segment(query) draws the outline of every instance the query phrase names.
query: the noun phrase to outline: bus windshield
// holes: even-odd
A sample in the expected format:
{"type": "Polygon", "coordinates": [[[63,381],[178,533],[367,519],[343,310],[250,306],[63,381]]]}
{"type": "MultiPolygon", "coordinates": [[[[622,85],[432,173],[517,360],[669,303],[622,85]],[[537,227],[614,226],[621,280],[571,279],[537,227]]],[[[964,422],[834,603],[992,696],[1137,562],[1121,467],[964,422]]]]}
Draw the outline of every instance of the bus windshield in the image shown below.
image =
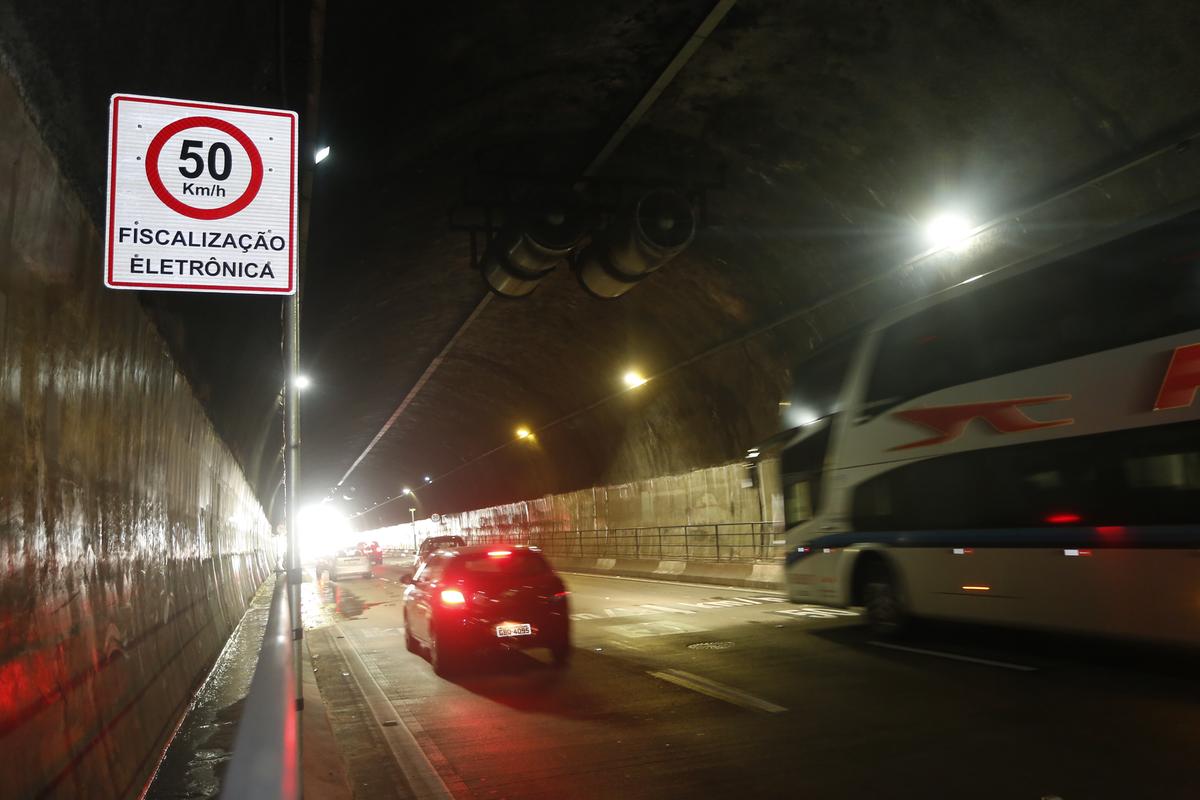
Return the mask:
{"type": "Polygon", "coordinates": [[[818,510],[822,473],[829,444],[833,420],[832,416],[823,419],[811,426],[803,437],[784,450],[781,456],[781,472],[786,526],[790,528],[808,521],[814,517],[818,510]]]}

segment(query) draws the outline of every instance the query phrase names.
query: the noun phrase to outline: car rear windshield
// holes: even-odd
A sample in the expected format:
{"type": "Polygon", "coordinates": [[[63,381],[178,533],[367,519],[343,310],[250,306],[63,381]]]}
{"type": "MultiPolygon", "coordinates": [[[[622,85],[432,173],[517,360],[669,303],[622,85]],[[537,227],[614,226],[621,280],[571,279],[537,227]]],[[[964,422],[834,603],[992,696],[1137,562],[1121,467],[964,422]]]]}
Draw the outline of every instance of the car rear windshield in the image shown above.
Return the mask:
{"type": "MultiPolygon", "coordinates": [[[[460,557],[460,568],[469,574],[478,575],[534,576],[551,573],[551,567],[539,553],[516,550],[504,555],[495,555],[488,553],[468,554],[460,557]]],[[[506,551],[492,551],[498,553],[506,551]]]]}
{"type": "Polygon", "coordinates": [[[439,537],[425,540],[421,546],[422,552],[431,552],[437,550],[463,546],[463,541],[456,537],[439,537]]]}

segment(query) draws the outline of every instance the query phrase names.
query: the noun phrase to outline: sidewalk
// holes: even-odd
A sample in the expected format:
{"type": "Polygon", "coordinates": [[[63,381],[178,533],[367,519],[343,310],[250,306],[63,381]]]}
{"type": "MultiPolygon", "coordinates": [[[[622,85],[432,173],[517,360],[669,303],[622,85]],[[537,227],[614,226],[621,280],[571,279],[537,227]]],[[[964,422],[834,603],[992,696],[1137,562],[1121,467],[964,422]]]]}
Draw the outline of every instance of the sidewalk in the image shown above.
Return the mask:
{"type": "Polygon", "coordinates": [[[305,699],[302,726],[302,786],[305,800],[350,800],[352,795],[342,753],[333,733],[326,706],[317,685],[311,651],[306,637],[304,646],[303,695],[305,699]]]}

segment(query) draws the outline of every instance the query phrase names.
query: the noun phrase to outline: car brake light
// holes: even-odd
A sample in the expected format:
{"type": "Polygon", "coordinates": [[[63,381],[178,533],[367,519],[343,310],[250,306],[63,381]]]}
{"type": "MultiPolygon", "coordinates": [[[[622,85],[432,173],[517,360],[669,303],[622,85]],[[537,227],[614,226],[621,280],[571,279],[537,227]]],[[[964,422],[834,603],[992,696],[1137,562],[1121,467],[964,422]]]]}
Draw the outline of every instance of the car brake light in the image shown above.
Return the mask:
{"type": "Polygon", "coordinates": [[[1074,513],[1066,512],[1068,513],[1057,513],[1048,515],[1045,519],[1046,522],[1052,524],[1071,524],[1081,522],[1081,516],[1074,513]]]}
{"type": "Polygon", "coordinates": [[[461,605],[465,604],[465,598],[462,592],[456,589],[443,589],[440,594],[440,598],[443,605],[461,605]]]}
{"type": "Polygon", "coordinates": [[[489,557],[504,557],[511,556],[512,552],[509,550],[499,550],[495,551],[489,551],[488,554],[489,557]]]}

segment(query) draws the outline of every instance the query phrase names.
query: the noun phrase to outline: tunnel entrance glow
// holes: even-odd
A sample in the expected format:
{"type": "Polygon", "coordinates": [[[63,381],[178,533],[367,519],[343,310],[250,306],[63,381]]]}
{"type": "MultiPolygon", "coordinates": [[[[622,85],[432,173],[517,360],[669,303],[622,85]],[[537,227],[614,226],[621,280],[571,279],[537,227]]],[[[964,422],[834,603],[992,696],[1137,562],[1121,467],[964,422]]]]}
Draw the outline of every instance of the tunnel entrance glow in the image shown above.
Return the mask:
{"type": "Polygon", "coordinates": [[[340,548],[352,545],[352,533],[349,523],[344,515],[328,504],[306,506],[300,510],[298,517],[300,554],[302,559],[311,560],[334,552],[340,548]]]}

